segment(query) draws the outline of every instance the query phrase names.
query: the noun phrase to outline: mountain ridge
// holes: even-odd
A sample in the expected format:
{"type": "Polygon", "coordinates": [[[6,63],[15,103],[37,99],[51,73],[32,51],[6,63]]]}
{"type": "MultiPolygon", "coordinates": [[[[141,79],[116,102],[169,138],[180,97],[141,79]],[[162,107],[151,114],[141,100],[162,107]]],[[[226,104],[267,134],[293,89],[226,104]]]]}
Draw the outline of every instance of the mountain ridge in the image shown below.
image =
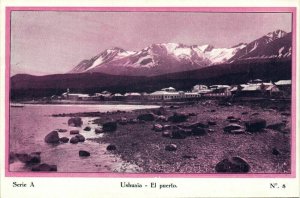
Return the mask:
{"type": "Polygon", "coordinates": [[[241,61],[248,59],[274,58],[289,57],[291,56],[291,32],[287,33],[281,30],[276,30],[265,35],[247,44],[243,43],[240,43],[229,48],[216,48],[211,45],[187,45],[179,43],[165,43],[153,44],[138,51],[127,51],[121,48],[117,47],[105,50],[88,60],[83,60],[76,66],[68,73],[83,73],[87,72],[92,73],[96,72],[119,75],[138,76],[154,76],[169,73],[193,70],[219,64],[230,63],[241,61]],[[285,40],[285,42],[281,42],[280,40],[285,40]]]}

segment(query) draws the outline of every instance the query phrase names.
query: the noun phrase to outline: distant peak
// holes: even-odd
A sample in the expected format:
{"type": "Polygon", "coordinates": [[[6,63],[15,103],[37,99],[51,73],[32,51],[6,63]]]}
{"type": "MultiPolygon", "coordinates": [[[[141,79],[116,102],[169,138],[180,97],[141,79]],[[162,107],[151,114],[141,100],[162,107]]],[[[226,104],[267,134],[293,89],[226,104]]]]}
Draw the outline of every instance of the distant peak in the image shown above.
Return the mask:
{"type": "Polygon", "coordinates": [[[278,29],[272,32],[270,32],[265,36],[272,37],[280,38],[286,35],[288,33],[282,30],[278,29]]]}

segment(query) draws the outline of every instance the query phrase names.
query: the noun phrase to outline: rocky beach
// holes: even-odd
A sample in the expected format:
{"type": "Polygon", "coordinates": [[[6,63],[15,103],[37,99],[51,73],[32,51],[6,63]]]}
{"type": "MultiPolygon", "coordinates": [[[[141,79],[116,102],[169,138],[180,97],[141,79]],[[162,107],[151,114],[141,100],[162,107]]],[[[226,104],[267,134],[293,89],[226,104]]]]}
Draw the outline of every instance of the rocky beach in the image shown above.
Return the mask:
{"type": "MultiPolygon", "coordinates": [[[[45,144],[71,144],[75,147],[81,145],[77,155],[86,158],[102,158],[90,147],[85,147],[80,144],[88,142],[105,146],[106,152],[120,159],[117,163],[126,164],[122,171],[115,168],[114,172],[163,173],[198,173],[202,174],[215,173],[291,173],[291,116],[289,103],[276,101],[232,103],[215,100],[206,100],[188,104],[162,106],[155,109],[143,109],[131,111],[93,112],[64,113],[52,114],[52,117],[64,119],[69,126],[77,127],[77,130],[56,129],[54,125],[53,131],[44,137],[45,144]],[[62,137],[65,132],[70,133],[70,137],[62,137]],[[93,137],[89,134],[98,134],[93,137]],[[127,167],[135,167],[130,169],[126,170],[127,167]]],[[[35,165],[32,171],[56,171],[51,165],[45,169],[38,170],[35,165]]],[[[101,165],[100,161],[92,166],[101,165]]],[[[33,152],[33,156],[39,155],[33,152]]]]}

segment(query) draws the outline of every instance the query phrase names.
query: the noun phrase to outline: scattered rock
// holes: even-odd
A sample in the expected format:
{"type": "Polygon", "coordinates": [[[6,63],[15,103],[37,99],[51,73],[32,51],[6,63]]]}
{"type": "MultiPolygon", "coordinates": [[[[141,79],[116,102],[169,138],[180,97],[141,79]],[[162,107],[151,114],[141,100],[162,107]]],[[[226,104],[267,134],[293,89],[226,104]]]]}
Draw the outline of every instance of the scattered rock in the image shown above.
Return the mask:
{"type": "Polygon", "coordinates": [[[155,119],[155,115],[152,113],[144,113],[146,114],[142,114],[138,115],[137,119],[143,121],[154,121],[155,119]]]}
{"type": "Polygon", "coordinates": [[[169,131],[163,131],[162,134],[163,137],[171,137],[171,132],[169,131]]]}
{"type": "Polygon", "coordinates": [[[200,127],[203,128],[208,128],[208,125],[201,122],[197,122],[193,123],[189,125],[184,126],[183,128],[187,128],[191,129],[200,127]]]}
{"type": "Polygon", "coordinates": [[[51,165],[43,163],[44,164],[40,164],[33,167],[32,168],[31,170],[34,171],[46,172],[53,171],[57,171],[57,166],[55,165],[51,165]]]}
{"type": "Polygon", "coordinates": [[[177,146],[174,144],[168,144],[170,145],[166,145],[165,148],[166,151],[176,151],[177,150],[177,146]]]}
{"type": "Polygon", "coordinates": [[[90,153],[89,152],[84,150],[80,150],[79,153],[80,158],[81,157],[85,157],[90,156],[90,153]]]}
{"type": "Polygon", "coordinates": [[[245,115],[249,114],[247,113],[249,112],[243,112],[240,114],[245,115]]]}
{"type": "Polygon", "coordinates": [[[213,129],[208,129],[208,132],[215,132],[215,130],[213,129]]]}
{"type": "Polygon", "coordinates": [[[57,131],[53,131],[51,132],[45,136],[44,141],[47,143],[53,143],[51,144],[55,143],[59,143],[59,136],[57,131]]]}
{"type": "Polygon", "coordinates": [[[231,157],[233,158],[225,159],[223,160],[218,163],[215,168],[216,172],[227,173],[246,173],[250,171],[250,167],[248,163],[243,159],[239,157],[231,157]]]}
{"type": "Polygon", "coordinates": [[[197,114],[195,113],[189,113],[188,116],[197,116],[197,114]]]}
{"type": "Polygon", "coordinates": [[[82,130],[86,131],[90,131],[91,129],[91,127],[87,126],[82,130]]]}
{"type": "Polygon", "coordinates": [[[70,140],[70,143],[75,144],[77,144],[79,141],[80,140],[76,137],[72,137],[70,140]]]}
{"type": "Polygon", "coordinates": [[[95,133],[99,134],[97,133],[103,133],[103,131],[102,127],[96,127],[95,129],[95,133]]]}
{"type": "Polygon", "coordinates": [[[138,120],[136,119],[131,119],[127,122],[130,124],[134,124],[138,123],[138,120]]]}
{"type": "Polygon", "coordinates": [[[232,130],[229,132],[227,133],[234,134],[244,134],[245,132],[245,130],[243,129],[235,129],[237,130],[232,130]]]}
{"type": "Polygon", "coordinates": [[[282,112],[281,115],[286,116],[290,116],[292,114],[289,112],[282,112]]]}
{"type": "Polygon", "coordinates": [[[157,132],[163,131],[163,126],[160,124],[154,124],[152,129],[157,132]]]}
{"type": "Polygon", "coordinates": [[[92,124],[101,124],[101,118],[97,118],[97,119],[92,120],[92,124]]]}
{"type": "Polygon", "coordinates": [[[266,128],[278,131],[282,131],[286,126],[286,124],[282,122],[278,123],[276,123],[268,125],[266,128]]]}
{"type": "Polygon", "coordinates": [[[185,122],[188,118],[189,117],[185,114],[181,113],[174,113],[173,115],[168,118],[168,122],[169,121],[176,123],[181,122],[185,122]]]}
{"type": "Polygon", "coordinates": [[[198,156],[188,155],[183,155],[182,158],[187,159],[196,159],[197,157],[198,156]]]}
{"type": "Polygon", "coordinates": [[[257,111],[256,113],[252,113],[251,116],[255,116],[260,114],[258,113],[257,111]]]}
{"type": "Polygon", "coordinates": [[[186,134],[184,130],[182,129],[176,129],[172,131],[171,134],[171,138],[174,139],[182,139],[186,138],[187,135],[186,134]]]}
{"type": "Polygon", "coordinates": [[[78,142],[84,142],[85,141],[85,137],[83,135],[79,134],[78,134],[74,137],[78,139],[78,142]]]}
{"type": "Polygon", "coordinates": [[[57,131],[63,133],[69,131],[66,129],[57,129],[57,131]]]}
{"type": "Polygon", "coordinates": [[[157,117],[156,121],[158,121],[167,122],[168,120],[165,116],[161,115],[157,117]]]}
{"type": "Polygon", "coordinates": [[[204,128],[200,127],[195,127],[197,128],[193,128],[191,132],[192,132],[192,135],[197,136],[201,136],[206,134],[206,130],[204,128]]]}
{"type": "Polygon", "coordinates": [[[172,105],[171,104],[170,109],[179,109],[181,107],[179,106],[172,105]]]}
{"type": "Polygon", "coordinates": [[[260,131],[266,127],[266,120],[260,118],[256,118],[258,119],[255,119],[245,122],[246,130],[249,132],[256,132],[260,131]]]}
{"type": "Polygon", "coordinates": [[[224,132],[229,133],[231,133],[231,131],[236,130],[242,129],[242,126],[237,124],[230,124],[228,125],[223,128],[224,132]]]}
{"type": "Polygon", "coordinates": [[[231,123],[236,123],[240,122],[240,119],[238,118],[232,118],[234,119],[229,119],[227,120],[231,123]]]}
{"type": "Polygon", "coordinates": [[[216,112],[216,110],[214,109],[212,109],[211,112],[216,112]]]}
{"type": "Polygon", "coordinates": [[[122,125],[126,125],[128,122],[127,118],[123,117],[119,120],[119,122],[118,123],[122,125]]]}
{"type": "Polygon", "coordinates": [[[272,154],[275,155],[279,155],[281,153],[275,148],[272,149],[272,154]]]}
{"type": "Polygon", "coordinates": [[[107,146],[106,150],[110,151],[115,150],[116,150],[116,146],[112,144],[111,144],[107,146]]]}
{"type": "Polygon", "coordinates": [[[208,121],[207,124],[212,126],[215,125],[216,125],[216,121],[208,121]]]}
{"type": "Polygon", "coordinates": [[[170,125],[164,125],[163,128],[163,130],[168,130],[172,129],[172,126],[170,125]]]}
{"type": "Polygon", "coordinates": [[[79,117],[73,117],[68,120],[68,125],[70,126],[77,127],[81,127],[83,123],[82,119],[79,117]]]}
{"type": "Polygon", "coordinates": [[[60,142],[67,143],[69,140],[69,138],[65,137],[61,137],[59,140],[60,142]]]}
{"type": "Polygon", "coordinates": [[[113,121],[109,122],[104,123],[102,128],[104,132],[112,132],[116,131],[117,127],[117,122],[113,121]]]}
{"type": "Polygon", "coordinates": [[[79,130],[71,130],[70,133],[71,135],[78,134],[79,134],[79,130]]]}

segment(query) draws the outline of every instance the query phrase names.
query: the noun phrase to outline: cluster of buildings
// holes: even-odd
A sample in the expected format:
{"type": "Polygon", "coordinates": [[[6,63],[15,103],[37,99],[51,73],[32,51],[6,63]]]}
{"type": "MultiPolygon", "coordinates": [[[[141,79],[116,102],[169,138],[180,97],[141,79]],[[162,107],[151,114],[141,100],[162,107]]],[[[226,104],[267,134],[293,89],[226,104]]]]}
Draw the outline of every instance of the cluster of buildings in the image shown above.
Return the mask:
{"type": "Polygon", "coordinates": [[[82,100],[84,101],[93,100],[148,100],[152,101],[159,100],[194,100],[205,97],[268,97],[290,98],[291,94],[291,80],[282,80],[275,82],[264,82],[260,79],[256,79],[248,82],[247,84],[231,85],[216,85],[208,86],[199,84],[194,86],[191,91],[177,91],[175,88],[171,87],[161,89],[161,90],[150,93],[140,93],[134,92],[122,94],[120,93],[112,93],[105,91],[91,95],[78,93],[70,93],[69,88],[65,94],[64,92],[60,98],[70,100],[82,100]]]}

